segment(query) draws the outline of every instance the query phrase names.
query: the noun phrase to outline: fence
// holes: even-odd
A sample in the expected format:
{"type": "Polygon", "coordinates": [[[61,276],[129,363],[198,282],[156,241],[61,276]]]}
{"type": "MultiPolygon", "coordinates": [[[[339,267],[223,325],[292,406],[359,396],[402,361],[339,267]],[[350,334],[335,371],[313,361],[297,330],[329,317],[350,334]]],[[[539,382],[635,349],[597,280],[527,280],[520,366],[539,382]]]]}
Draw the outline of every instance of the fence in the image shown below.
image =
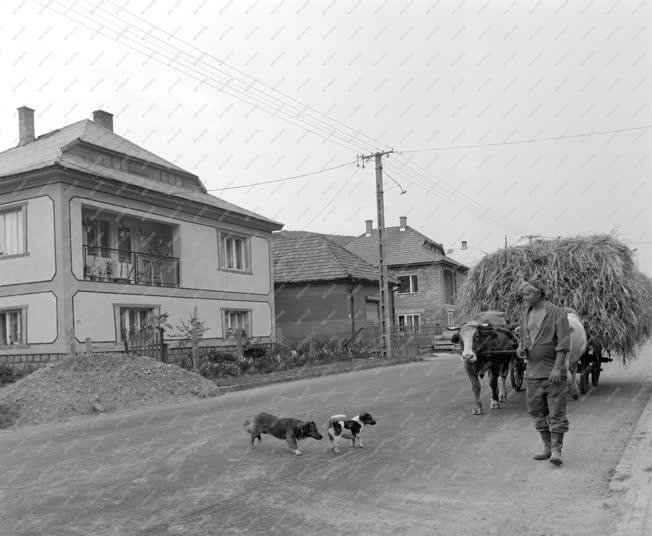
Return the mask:
{"type": "MultiPolygon", "coordinates": [[[[123,334],[122,338],[126,354],[145,356],[165,362],[173,362],[188,368],[192,368],[192,347],[179,347],[169,348],[164,339],[165,332],[163,327],[148,327],[138,331],[134,331],[128,335],[123,334]]],[[[243,340],[242,335],[238,333],[234,338],[234,346],[199,346],[198,351],[199,364],[205,359],[208,354],[217,352],[230,353],[239,356],[243,356],[243,340]]]]}
{"type": "Polygon", "coordinates": [[[125,353],[130,354],[145,356],[165,362],[167,361],[167,346],[164,342],[164,330],[162,327],[156,328],[151,327],[130,333],[129,335],[123,335],[123,341],[125,349],[125,353]]]}
{"type": "MultiPolygon", "coordinates": [[[[400,356],[412,356],[433,351],[454,351],[457,347],[443,336],[442,329],[438,326],[433,327],[429,326],[422,326],[418,328],[396,328],[390,332],[390,339],[392,348],[392,352],[395,357],[400,356]]],[[[379,324],[368,324],[355,336],[354,341],[361,342],[375,349],[379,354],[381,347],[381,328],[379,324]]]]}

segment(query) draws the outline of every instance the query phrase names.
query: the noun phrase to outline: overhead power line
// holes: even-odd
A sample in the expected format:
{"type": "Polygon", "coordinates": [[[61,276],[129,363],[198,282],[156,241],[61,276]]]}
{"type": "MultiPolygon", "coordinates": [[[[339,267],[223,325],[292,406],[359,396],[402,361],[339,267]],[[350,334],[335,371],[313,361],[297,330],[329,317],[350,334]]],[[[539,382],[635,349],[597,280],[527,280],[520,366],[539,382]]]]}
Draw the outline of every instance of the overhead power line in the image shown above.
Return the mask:
{"type": "MultiPolygon", "coordinates": [[[[85,7],[92,17],[78,10],[84,0],[68,4],[58,0],[54,0],[44,6],[97,33],[122,44],[128,48],[200,82],[249,104],[298,127],[349,150],[358,152],[361,147],[374,151],[385,144],[324,114],[305,104],[282,93],[250,76],[245,75],[249,80],[244,81],[207,62],[205,58],[210,58],[239,73],[243,73],[132,13],[150,27],[145,31],[107,10],[100,4],[96,5],[86,2],[92,7],[85,7]],[[101,10],[127,27],[116,30],[105,16],[99,22],[96,17],[101,10]],[[199,52],[199,58],[171,44],[170,40],[181,42],[199,52]],[[281,94],[285,98],[280,98],[256,87],[256,84],[265,86],[276,94],[281,94]],[[166,40],[156,37],[152,30],[157,30],[166,35],[166,40]],[[51,7],[54,3],[65,6],[65,10],[61,11],[51,7]],[[210,68],[213,74],[208,73],[198,65],[210,68]],[[129,31],[138,35],[138,40],[128,35],[129,31]],[[158,42],[152,46],[147,46],[153,39],[158,42]],[[72,17],[71,12],[83,20],[72,17]],[[88,25],[88,20],[97,26],[88,25]],[[129,40],[133,45],[124,44],[129,40]]],[[[526,232],[504,218],[496,216],[484,207],[452,186],[439,179],[433,182],[429,171],[399,154],[403,162],[402,174],[413,184],[448,201],[462,210],[477,217],[491,222],[512,232],[521,233],[526,232]]],[[[112,1],[123,12],[130,13],[112,1]]]]}
{"type": "Polygon", "coordinates": [[[405,153],[431,152],[436,151],[443,151],[463,149],[481,148],[510,145],[534,143],[539,142],[554,141],[602,135],[636,131],[644,130],[652,128],[652,125],[644,125],[640,126],[608,130],[594,131],[568,135],[563,135],[551,137],[534,138],[510,141],[487,143],[481,144],[459,145],[445,146],[417,149],[396,151],[400,154],[405,153]]]}
{"type": "Polygon", "coordinates": [[[355,161],[351,161],[335,166],[311,172],[299,175],[277,179],[234,186],[208,189],[209,192],[239,189],[269,184],[282,182],[304,178],[327,172],[347,166],[355,164],[355,161]]]}

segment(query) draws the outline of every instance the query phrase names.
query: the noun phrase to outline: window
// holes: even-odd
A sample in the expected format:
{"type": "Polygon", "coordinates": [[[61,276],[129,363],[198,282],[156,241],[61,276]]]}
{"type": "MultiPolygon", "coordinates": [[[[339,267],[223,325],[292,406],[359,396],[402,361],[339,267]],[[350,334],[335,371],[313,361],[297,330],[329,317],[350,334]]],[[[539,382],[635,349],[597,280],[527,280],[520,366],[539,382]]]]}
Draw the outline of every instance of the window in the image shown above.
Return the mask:
{"type": "Polygon", "coordinates": [[[24,344],[23,317],[24,309],[0,310],[0,345],[7,345],[24,344]]]}
{"type": "Polygon", "coordinates": [[[414,293],[418,292],[418,275],[407,275],[405,276],[398,276],[399,286],[398,293],[414,293]]]}
{"type": "Polygon", "coordinates": [[[6,210],[0,210],[0,256],[16,255],[26,253],[25,228],[25,216],[24,207],[16,207],[6,210]]]}
{"type": "Polygon", "coordinates": [[[251,334],[250,319],[250,312],[243,310],[223,310],[224,321],[223,319],[224,333],[224,337],[232,337],[240,330],[244,337],[251,334]]]}
{"type": "Polygon", "coordinates": [[[154,313],[154,307],[120,307],[119,311],[120,323],[120,329],[121,339],[138,332],[147,325],[148,314],[149,315],[154,313]]]}
{"type": "Polygon", "coordinates": [[[110,246],[110,222],[103,220],[93,220],[89,219],[85,221],[86,244],[88,247],[88,254],[94,256],[108,257],[109,253],[108,249],[110,246]]]}
{"type": "Polygon", "coordinates": [[[456,291],[455,278],[453,272],[445,269],[443,272],[444,280],[444,303],[449,304],[455,304],[456,291]]]}
{"type": "Polygon", "coordinates": [[[250,255],[250,242],[248,238],[223,233],[219,233],[219,248],[220,268],[224,269],[249,272],[251,270],[250,255]]]}
{"type": "Polygon", "coordinates": [[[420,328],[420,314],[398,314],[398,323],[399,331],[403,332],[407,331],[414,332],[419,332],[420,328]]]}

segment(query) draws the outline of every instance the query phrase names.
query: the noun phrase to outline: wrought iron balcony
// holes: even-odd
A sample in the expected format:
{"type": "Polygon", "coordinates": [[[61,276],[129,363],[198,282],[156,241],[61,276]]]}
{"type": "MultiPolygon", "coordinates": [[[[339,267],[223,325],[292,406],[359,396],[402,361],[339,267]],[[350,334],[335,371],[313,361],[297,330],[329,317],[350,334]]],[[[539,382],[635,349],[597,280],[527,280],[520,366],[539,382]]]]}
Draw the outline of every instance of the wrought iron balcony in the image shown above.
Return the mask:
{"type": "Polygon", "coordinates": [[[138,252],[84,245],[83,249],[84,265],[84,279],[105,282],[154,286],[173,287],[178,287],[180,283],[179,274],[179,259],[175,257],[170,257],[138,252]]]}

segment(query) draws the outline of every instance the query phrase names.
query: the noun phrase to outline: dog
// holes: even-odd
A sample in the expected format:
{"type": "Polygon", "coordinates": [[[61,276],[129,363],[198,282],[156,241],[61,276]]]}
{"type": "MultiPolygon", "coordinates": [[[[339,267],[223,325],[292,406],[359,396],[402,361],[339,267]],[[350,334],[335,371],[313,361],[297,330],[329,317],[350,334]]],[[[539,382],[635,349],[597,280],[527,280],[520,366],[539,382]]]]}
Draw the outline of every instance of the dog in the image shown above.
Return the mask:
{"type": "Polygon", "coordinates": [[[338,445],[342,438],[348,439],[352,440],[352,446],[357,446],[363,449],[363,445],[360,436],[362,430],[365,425],[375,425],[376,421],[369,413],[365,412],[360,414],[349,420],[345,415],[334,415],[329,420],[327,431],[332,451],[338,455],[339,451],[338,445]]]}
{"type": "Polygon", "coordinates": [[[266,413],[260,413],[253,417],[252,421],[246,420],[244,423],[244,427],[251,437],[251,448],[254,448],[254,440],[262,441],[261,434],[269,434],[278,439],[287,440],[288,445],[295,455],[301,455],[302,453],[298,447],[297,441],[306,438],[311,437],[317,440],[321,440],[322,436],[319,432],[315,423],[311,421],[307,422],[292,418],[279,418],[266,413]]]}

